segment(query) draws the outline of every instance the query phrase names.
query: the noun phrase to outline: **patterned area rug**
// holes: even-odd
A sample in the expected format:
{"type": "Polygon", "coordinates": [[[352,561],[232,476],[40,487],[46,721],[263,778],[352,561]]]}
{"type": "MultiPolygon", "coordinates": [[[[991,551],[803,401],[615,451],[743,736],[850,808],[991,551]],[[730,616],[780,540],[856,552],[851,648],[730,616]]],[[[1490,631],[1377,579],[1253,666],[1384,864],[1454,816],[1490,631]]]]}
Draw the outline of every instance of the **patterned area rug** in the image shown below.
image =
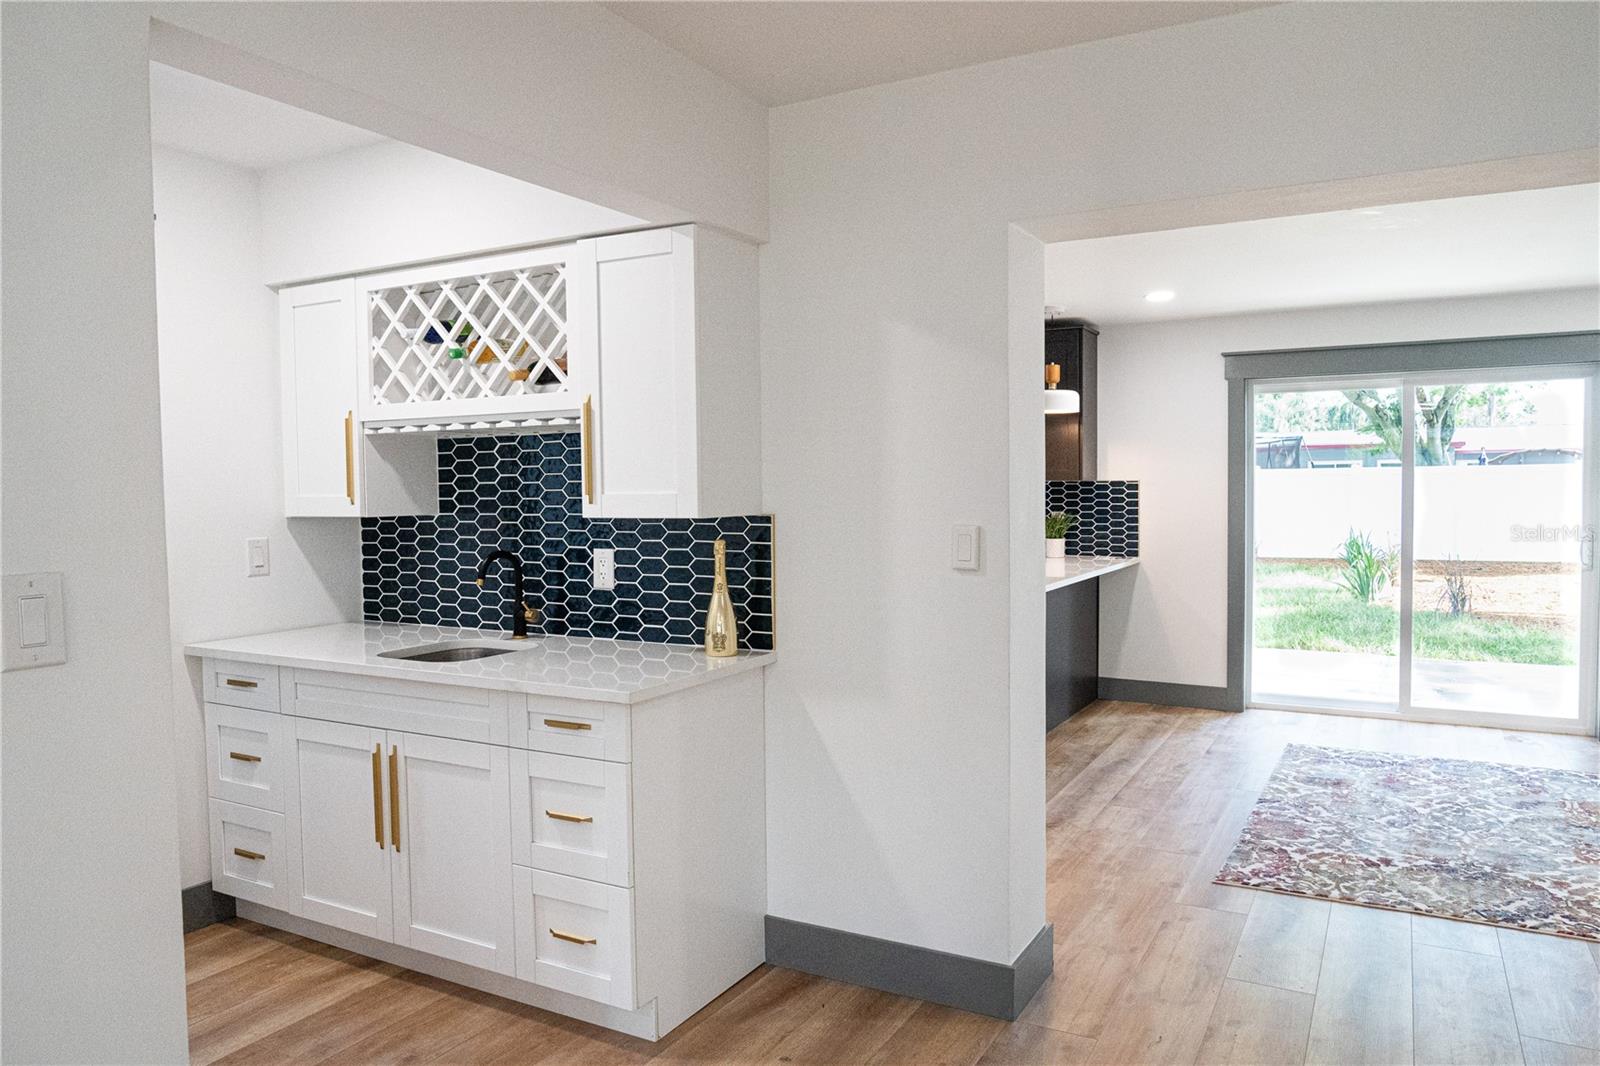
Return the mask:
{"type": "Polygon", "coordinates": [[[1299,745],[1289,745],[1215,882],[1600,941],[1600,775],[1571,771],[1299,745]]]}

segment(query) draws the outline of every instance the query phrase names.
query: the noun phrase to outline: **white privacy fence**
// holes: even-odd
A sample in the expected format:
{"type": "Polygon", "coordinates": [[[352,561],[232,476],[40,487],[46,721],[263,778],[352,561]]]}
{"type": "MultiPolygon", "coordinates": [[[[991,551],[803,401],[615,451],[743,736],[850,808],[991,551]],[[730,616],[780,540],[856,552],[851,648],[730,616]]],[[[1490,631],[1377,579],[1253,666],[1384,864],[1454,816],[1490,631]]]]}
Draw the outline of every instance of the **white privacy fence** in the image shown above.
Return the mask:
{"type": "MultiPolygon", "coordinates": [[[[1582,513],[1582,463],[1544,465],[1420,467],[1416,469],[1417,559],[1458,558],[1470,561],[1565,563],[1577,561],[1582,513]]],[[[1400,545],[1400,468],[1357,467],[1310,469],[1254,469],[1254,541],[1258,558],[1326,558],[1334,556],[1350,529],[1370,534],[1377,545],[1400,545]]]]}

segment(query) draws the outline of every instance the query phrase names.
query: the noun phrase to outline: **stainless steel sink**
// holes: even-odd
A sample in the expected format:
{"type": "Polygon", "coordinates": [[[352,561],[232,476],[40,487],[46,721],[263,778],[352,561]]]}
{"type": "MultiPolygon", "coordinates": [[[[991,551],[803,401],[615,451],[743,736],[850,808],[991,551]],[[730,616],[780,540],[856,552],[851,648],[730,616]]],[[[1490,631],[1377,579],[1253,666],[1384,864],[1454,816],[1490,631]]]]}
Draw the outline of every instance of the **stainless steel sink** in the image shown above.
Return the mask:
{"type": "Polygon", "coordinates": [[[465,643],[434,644],[379,653],[379,656],[418,662],[443,663],[467,661],[508,654],[527,649],[527,642],[522,642],[517,646],[492,645],[465,643]]]}

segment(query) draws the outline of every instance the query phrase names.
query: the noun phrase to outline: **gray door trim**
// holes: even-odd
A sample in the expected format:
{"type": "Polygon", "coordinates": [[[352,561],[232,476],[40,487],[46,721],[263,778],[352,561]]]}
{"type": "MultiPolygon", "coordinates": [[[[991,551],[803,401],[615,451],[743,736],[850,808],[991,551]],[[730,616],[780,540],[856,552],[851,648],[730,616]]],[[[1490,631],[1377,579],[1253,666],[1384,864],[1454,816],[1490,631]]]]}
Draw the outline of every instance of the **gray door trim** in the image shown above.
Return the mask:
{"type": "Polygon", "coordinates": [[[1245,658],[1248,635],[1248,494],[1251,482],[1253,431],[1251,412],[1251,384],[1247,379],[1229,378],[1228,383],[1228,519],[1226,683],[1226,709],[1243,711],[1247,703],[1245,658]]]}
{"type": "Polygon", "coordinates": [[[1375,345],[1232,352],[1223,352],[1225,377],[1230,380],[1245,379],[1325,377],[1469,370],[1527,366],[1546,366],[1600,361],[1600,332],[1587,331],[1484,338],[1455,339],[1375,345]]]}
{"type": "Polygon", "coordinates": [[[1227,699],[1230,710],[1246,707],[1245,662],[1248,634],[1248,500],[1253,462],[1253,423],[1250,409],[1252,385],[1262,379],[1340,378],[1376,374],[1406,374],[1579,364],[1600,365],[1600,331],[1569,332],[1353,346],[1222,353],[1228,388],[1228,494],[1227,699]]]}

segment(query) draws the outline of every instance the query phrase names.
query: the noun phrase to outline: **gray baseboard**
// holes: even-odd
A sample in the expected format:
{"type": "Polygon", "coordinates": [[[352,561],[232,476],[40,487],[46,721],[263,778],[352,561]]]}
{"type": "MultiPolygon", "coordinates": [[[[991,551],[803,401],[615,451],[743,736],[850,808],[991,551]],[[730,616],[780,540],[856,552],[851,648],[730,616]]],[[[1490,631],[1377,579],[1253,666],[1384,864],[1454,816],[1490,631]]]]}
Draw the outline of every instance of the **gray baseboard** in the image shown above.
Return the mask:
{"type": "Polygon", "coordinates": [[[1047,923],[1011,964],[1002,964],[767,915],[766,920],[766,960],[771,964],[1008,1020],[1015,1020],[1053,970],[1053,927],[1047,923]]]}
{"type": "Polygon", "coordinates": [[[216,892],[209,881],[182,889],[182,909],[183,931],[189,933],[209,925],[235,917],[235,901],[233,897],[216,892]]]}
{"type": "Polygon", "coordinates": [[[1230,692],[1228,687],[1159,682],[1101,676],[1099,680],[1099,699],[1114,700],[1227,711],[1243,711],[1243,701],[1230,692]]]}

